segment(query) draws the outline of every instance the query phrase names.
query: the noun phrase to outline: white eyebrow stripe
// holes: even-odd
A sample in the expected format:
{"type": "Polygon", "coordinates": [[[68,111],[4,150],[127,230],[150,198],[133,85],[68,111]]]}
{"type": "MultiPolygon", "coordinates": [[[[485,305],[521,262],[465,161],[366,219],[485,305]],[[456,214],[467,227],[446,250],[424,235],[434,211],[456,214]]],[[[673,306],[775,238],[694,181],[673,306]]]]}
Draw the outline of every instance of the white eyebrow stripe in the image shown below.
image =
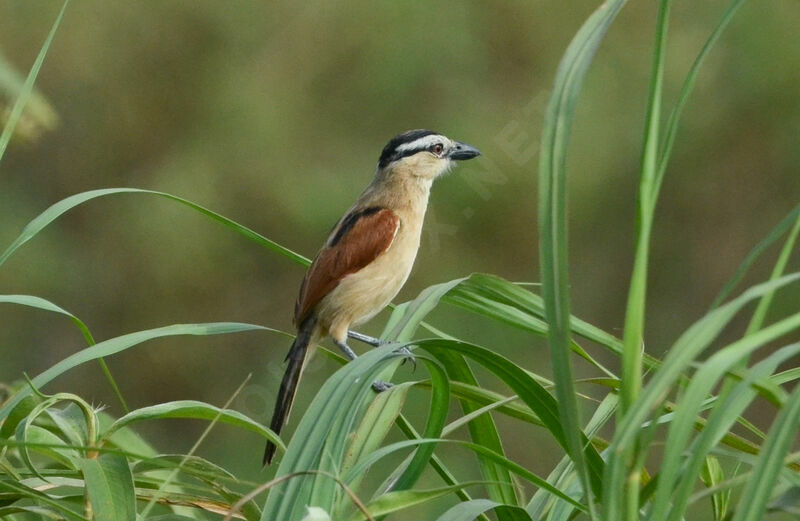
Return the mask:
{"type": "Polygon", "coordinates": [[[444,143],[445,139],[444,136],[433,134],[434,135],[429,135],[410,142],[399,145],[396,149],[396,152],[402,152],[412,150],[421,150],[426,149],[437,143],[444,143]]]}

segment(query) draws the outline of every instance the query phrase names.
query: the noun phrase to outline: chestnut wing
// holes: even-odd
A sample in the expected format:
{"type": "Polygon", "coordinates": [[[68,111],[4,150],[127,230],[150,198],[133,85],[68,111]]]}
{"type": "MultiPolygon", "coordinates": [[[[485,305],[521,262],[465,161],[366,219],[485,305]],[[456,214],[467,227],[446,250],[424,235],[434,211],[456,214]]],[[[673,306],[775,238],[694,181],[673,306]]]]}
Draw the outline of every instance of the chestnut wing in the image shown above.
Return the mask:
{"type": "Polygon", "coordinates": [[[301,324],[311,309],[323,298],[334,289],[345,276],[356,272],[369,264],[390,247],[400,226],[400,218],[392,210],[376,207],[371,207],[354,211],[347,215],[335,229],[327,244],[317,255],[311,265],[303,281],[295,308],[294,320],[297,325],[301,324]]]}

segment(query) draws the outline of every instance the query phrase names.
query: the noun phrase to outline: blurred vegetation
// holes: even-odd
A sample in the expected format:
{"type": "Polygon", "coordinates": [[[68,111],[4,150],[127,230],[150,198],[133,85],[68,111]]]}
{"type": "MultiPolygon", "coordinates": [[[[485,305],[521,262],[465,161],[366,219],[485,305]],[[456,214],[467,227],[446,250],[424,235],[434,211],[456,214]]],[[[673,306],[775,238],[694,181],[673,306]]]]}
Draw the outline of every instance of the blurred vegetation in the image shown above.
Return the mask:
{"type": "MultiPolygon", "coordinates": [[[[40,132],[13,140],[0,167],[0,240],[5,247],[28,221],[52,203],[75,193],[101,187],[130,186],[171,192],[210,208],[311,257],[333,223],[370,178],[381,147],[395,132],[425,126],[477,145],[485,153],[479,164],[464,165],[437,184],[417,266],[399,300],[408,300],[429,284],[480,271],[517,281],[538,281],[536,222],[538,139],[555,68],[569,40],[597,2],[439,3],[214,3],[168,2],[146,4],[75,2],[68,9],[36,84],[58,116],[40,132]]],[[[795,37],[800,3],[785,0],[768,4],[747,3],[706,62],[684,118],[656,217],[648,298],[647,351],[658,356],[706,309],[745,255],[800,200],[800,96],[800,39],[795,37]]],[[[81,206],[25,247],[0,270],[2,293],[36,294],[70,310],[90,326],[97,340],[173,323],[231,320],[290,330],[290,314],[303,269],[180,207],[155,198],[122,195],[81,206]]],[[[600,48],[582,93],[570,149],[570,252],[573,313],[620,337],[631,267],[639,160],[655,14],[654,3],[633,2],[625,8],[600,48]]],[[[236,405],[259,421],[268,418],[288,342],[282,337],[251,334],[223,338],[157,341],[108,361],[133,408],[169,400],[194,399],[222,405],[251,371],[254,377],[236,405]]],[[[84,346],[68,320],[4,306],[0,342],[0,382],[36,374],[84,346]]],[[[14,70],[28,71],[61,4],[12,1],[0,4],[0,50],[14,70]]],[[[680,3],[673,8],[665,85],[667,100],[673,100],[685,73],[724,6],[724,2],[680,3]]],[[[466,339],[485,343],[547,376],[549,366],[545,342],[528,335],[493,329],[484,321],[444,307],[433,314],[437,325],[466,339]],[[531,360],[531,343],[540,346],[541,358],[531,360]]],[[[258,461],[263,440],[244,432],[214,431],[199,452],[226,461],[237,476],[261,477],[258,461]]],[[[559,460],[546,449],[554,443],[538,430],[520,430],[504,438],[510,458],[543,473],[559,460]],[[529,450],[533,435],[541,440],[541,451],[529,450]]],[[[122,414],[98,367],[89,364],[66,374],[61,385],[122,414]]],[[[142,428],[163,451],[181,450],[201,432],[202,425],[160,422],[142,428]]],[[[800,295],[796,286],[777,296],[772,312],[781,316],[796,308],[800,295]]],[[[310,367],[305,384],[313,390],[335,367],[320,358],[310,367]]],[[[767,262],[748,275],[747,283],[766,279],[771,265],[767,262]]],[[[377,335],[387,314],[382,314],[365,329],[377,335]]],[[[314,392],[302,392],[297,408],[303,410],[314,392]]],[[[764,428],[772,418],[755,415],[754,421],[764,428]]],[[[598,359],[613,365],[615,360],[597,351],[598,359]]],[[[787,271],[798,271],[796,255],[787,271]]]]}

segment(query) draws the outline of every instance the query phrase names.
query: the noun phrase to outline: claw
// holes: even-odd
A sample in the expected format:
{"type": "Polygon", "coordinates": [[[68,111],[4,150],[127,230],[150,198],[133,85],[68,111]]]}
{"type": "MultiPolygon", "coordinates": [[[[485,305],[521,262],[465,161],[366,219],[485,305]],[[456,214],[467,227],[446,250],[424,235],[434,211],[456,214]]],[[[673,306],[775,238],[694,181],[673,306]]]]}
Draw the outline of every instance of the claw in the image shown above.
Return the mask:
{"type": "Polygon", "coordinates": [[[417,365],[416,359],[408,347],[402,347],[397,351],[405,355],[404,359],[401,365],[405,364],[406,362],[410,362],[412,365],[412,372],[416,371],[417,365]]]}

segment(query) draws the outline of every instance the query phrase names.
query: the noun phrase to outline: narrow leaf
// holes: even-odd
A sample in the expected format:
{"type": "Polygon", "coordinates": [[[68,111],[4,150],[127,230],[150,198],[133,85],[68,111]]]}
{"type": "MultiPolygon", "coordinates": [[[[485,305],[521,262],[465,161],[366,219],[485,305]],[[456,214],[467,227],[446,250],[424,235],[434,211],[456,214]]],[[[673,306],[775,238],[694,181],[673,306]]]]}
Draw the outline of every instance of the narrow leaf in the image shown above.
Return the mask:
{"type": "MultiPolygon", "coordinates": [[[[367,505],[368,512],[374,517],[382,516],[425,503],[432,500],[451,494],[455,491],[472,486],[481,484],[484,482],[462,482],[457,485],[425,490],[407,490],[394,492],[390,492],[381,496],[367,505]]],[[[347,521],[361,521],[366,519],[363,513],[358,512],[347,518],[347,521]]]]}
{"type": "Polygon", "coordinates": [[[539,184],[540,193],[539,208],[540,257],[542,280],[542,292],[549,329],[548,335],[556,386],[556,394],[567,450],[575,463],[589,498],[592,519],[596,518],[591,493],[600,494],[602,483],[598,476],[590,477],[580,438],[580,422],[573,381],[571,361],[568,355],[570,343],[570,312],[569,308],[566,230],[566,154],[577,98],[590,63],[606,31],[624,4],[624,0],[611,0],[598,8],[587,20],[572,40],[559,65],[552,94],[546,112],[540,147],[539,184]]]}
{"type": "Polygon", "coordinates": [[[2,133],[0,136],[0,158],[1,160],[17,124],[27,103],[31,96],[34,84],[65,11],[69,0],[65,0],[54,23],[31,69],[12,109],[2,133]]]}
{"type": "Polygon", "coordinates": [[[278,436],[266,427],[237,411],[224,409],[202,402],[190,400],[183,400],[164,403],[138,409],[127,414],[115,421],[103,435],[103,439],[108,439],[118,430],[129,426],[134,423],[147,420],[172,418],[195,419],[209,421],[217,421],[245,429],[259,434],[274,443],[284,451],[285,446],[278,436]]]}
{"type": "Polygon", "coordinates": [[[759,521],[763,519],[765,511],[779,473],[782,469],[784,464],[783,460],[790,448],[800,425],[800,386],[797,386],[775,420],[762,449],[761,454],[750,478],[747,482],[737,505],[733,521],[759,521]]]}
{"type": "Polygon", "coordinates": [[[132,475],[126,459],[122,456],[114,454],[103,454],[95,459],[83,459],[80,465],[86,485],[86,489],[93,511],[93,520],[98,521],[136,521],[136,513],[135,496],[132,475]]]}
{"type": "Polygon", "coordinates": [[[662,365],[645,388],[635,403],[619,423],[610,447],[604,478],[606,494],[603,502],[604,514],[607,519],[617,518],[622,507],[619,495],[626,478],[625,463],[620,454],[637,440],[642,425],[662,400],[690,363],[705,350],[723,329],[746,304],[764,295],[799,279],[798,273],[752,287],[734,300],[707,314],[683,333],[670,349],[662,365]]]}
{"type": "MultiPolygon", "coordinates": [[[[734,290],[749,269],[771,245],[789,230],[800,216],[800,205],[798,205],[776,225],[774,229],[751,250],[736,271],[734,275],[723,288],[711,305],[711,310],[720,306],[734,290]]],[[[737,3],[741,3],[743,0],[738,0],[737,3]]]]}
{"type": "Polygon", "coordinates": [[[84,203],[100,197],[111,195],[132,193],[153,195],[177,202],[188,207],[257,243],[299,264],[306,266],[311,263],[308,259],[280,245],[258,233],[236,222],[197,204],[177,196],[163,192],[131,188],[112,188],[88,191],[70,196],[56,203],[28,223],[21,233],[0,256],[0,266],[20,247],[35,236],[56,219],[71,209],[84,203]]]}
{"type": "Polygon", "coordinates": [[[506,505],[486,499],[477,499],[467,502],[463,502],[451,508],[442,515],[437,518],[436,521],[472,521],[487,512],[494,511],[498,516],[502,513],[509,519],[513,521],[534,521],[523,509],[506,505]]]}
{"type": "MultiPolygon", "coordinates": [[[[171,336],[188,335],[203,336],[208,335],[227,334],[246,331],[278,331],[262,326],[242,323],[222,322],[223,323],[180,324],[132,333],[104,341],[80,351],[59,362],[32,379],[32,384],[37,388],[41,388],[55,378],[77,366],[92,360],[127,350],[149,340],[171,336]]],[[[33,394],[29,386],[20,390],[0,407],[0,421],[6,418],[12,409],[26,397],[33,394]]]]}

